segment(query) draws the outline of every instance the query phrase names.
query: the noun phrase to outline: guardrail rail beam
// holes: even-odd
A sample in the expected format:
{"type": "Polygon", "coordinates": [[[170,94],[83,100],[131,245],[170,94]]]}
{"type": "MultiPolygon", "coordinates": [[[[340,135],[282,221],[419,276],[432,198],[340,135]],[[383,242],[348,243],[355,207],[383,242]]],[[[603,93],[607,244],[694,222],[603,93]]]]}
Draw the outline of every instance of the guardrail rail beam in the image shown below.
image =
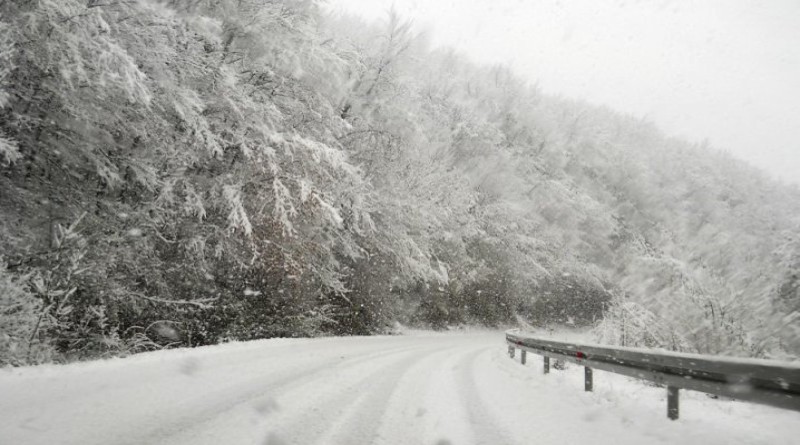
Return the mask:
{"type": "Polygon", "coordinates": [[[526,351],[544,356],[543,372],[548,375],[550,368],[550,359],[569,361],[585,368],[585,391],[593,391],[593,370],[598,369],[656,383],[667,387],[667,413],[669,419],[676,420],[679,416],[679,389],[688,389],[748,402],[763,404],[786,409],[800,411],[800,363],[758,359],[745,359],[696,354],[679,353],[668,351],[561,342],[522,334],[515,330],[505,332],[510,354],[514,358],[514,349],[519,348],[522,352],[522,364],[526,362],[526,351]]]}

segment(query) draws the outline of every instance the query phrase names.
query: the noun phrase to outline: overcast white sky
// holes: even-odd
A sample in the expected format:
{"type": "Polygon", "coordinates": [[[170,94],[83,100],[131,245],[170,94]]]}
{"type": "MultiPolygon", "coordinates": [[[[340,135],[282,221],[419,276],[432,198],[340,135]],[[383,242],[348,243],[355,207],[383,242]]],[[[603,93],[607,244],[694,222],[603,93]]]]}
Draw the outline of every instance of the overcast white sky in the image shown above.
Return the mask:
{"type": "Polygon", "coordinates": [[[393,3],[401,14],[432,30],[433,44],[455,46],[479,62],[506,63],[532,82],[537,82],[544,92],[584,99],[653,120],[668,133],[699,141],[707,138],[714,147],[728,151],[788,182],[800,184],[800,0],[646,0],[327,0],[330,7],[363,15],[369,19],[383,19],[393,3]]]}

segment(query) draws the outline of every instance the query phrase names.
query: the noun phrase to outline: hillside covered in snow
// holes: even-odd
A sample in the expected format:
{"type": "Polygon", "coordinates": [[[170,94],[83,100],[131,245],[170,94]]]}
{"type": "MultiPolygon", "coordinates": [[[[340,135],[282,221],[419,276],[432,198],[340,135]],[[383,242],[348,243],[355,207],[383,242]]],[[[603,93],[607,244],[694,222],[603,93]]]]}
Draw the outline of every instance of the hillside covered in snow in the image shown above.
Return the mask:
{"type": "Polygon", "coordinates": [[[126,354],[177,345],[194,346],[260,338],[391,332],[396,323],[437,328],[462,324],[502,325],[516,323],[592,327],[600,342],[759,357],[798,357],[800,347],[800,192],[711,147],[668,137],[646,121],[568,99],[544,95],[506,68],[477,66],[453,51],[434,49],[396,14],[374,25],[347,16],[329,16],[315,0],[177,0],[155,1],[40,0],[0,2],[0,366],[126,354]]]}

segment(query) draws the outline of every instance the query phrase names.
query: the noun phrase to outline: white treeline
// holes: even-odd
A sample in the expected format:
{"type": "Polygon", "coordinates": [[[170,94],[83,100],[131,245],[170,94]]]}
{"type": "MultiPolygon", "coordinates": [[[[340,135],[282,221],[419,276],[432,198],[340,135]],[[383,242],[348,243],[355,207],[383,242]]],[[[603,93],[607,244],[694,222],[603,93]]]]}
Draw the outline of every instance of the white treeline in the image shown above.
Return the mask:
{"type": "Polygon", "coordinates": [[[279,336],[386,332],[395,321],[437,327],[462,323],[505,324],[521,318],[530,323],[594,326],[600,340],[612,343],[753,356],[792,356],[800,352],[800,192],[724,154],[663,135],[649,123],[580,102],[543,95],[504,67],[478,67],[452,51],[432,49],[395,13],[379,24],[324,14],[316,0],[173,0],[167,1],[23,0],[0,3],[0,261],[0,363],[17,364],[134,352],[169,346],[279,336]]]}

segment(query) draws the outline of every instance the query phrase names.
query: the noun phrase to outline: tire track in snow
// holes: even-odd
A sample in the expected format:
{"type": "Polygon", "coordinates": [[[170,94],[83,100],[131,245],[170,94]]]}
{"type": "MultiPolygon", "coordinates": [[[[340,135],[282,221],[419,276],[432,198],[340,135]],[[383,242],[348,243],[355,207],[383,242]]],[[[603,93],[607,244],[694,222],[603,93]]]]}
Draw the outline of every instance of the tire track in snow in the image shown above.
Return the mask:
{"type": "MultiPolygon", "coordinates": [[[[387,403],[397,386],[397,382],[412,368],[430,355],[447,348],[441,345],[430,346],[426,345],[419,350],[394,355],[393,359],[369,370],[359,369],[345,377],[346,383],[338,387],[315,402],[302,404],[299,410],[297,406],[283,419],[274,419],[274,423],[282,422],[270,434],[277,443],[286,444],[307,444],[311,443],[332,444],[374,443],[379,424],[387,408],[387,403]]],[[[335,381],[308,382],[308,390],[339,383],[335,381]]],[[[285,395],[308,400],[308,391],[285,395]]]]}
{"type": "MultiPolygon", "coordinates": [[[[374,384],[365,382],[365,386],[370,385],[374,389],[364,393],[352,404],[348,408],[338,421],[318,443],[337,444],[368,443],[372,444],[383,443],[401,443],[402,438],[392,434],[385,436],[381,433],[381,428],[389,412],[401,411],[410,399],[395,397],[403,389],[407,389],[402,384],[407,377],[417,377],[414,371],[431,372],[429,363],[438,359],[439,355],[447,353],[453,350],[453,346],[439,347],[412,357],[385,375],[381,375],[374,384]]],[[[408,443],[420,443],[412,440],[408,443]]],[[[416,381],[412,378],[411,382],[416,381]]]]}
{"type": "MultiPolygon", "coordinates": [[[[267,369],[262,376],[251,369],[244,369],[240,372],[232,372],[223,357],[207,365],[207,369],[189,377],[177,371],[181,362],[173,360],[166,366],[159,362],[155,373],[151,362],[139,367],[120,369],[118,374],[128,377],[121,386],[105,386],[118,381],[119,375],[100,380],[91,388],[90,382],[82,382],[87,391],[68,399],[55,394],[54,400],[43,403],[36,409],[5,410],[4,422],[19,427],[6,432],[0,443],[50,444],[161,444],[189,430],[198,429],[217,418],[226,416],[228,412],[266,395],[275,387],[288,385],[328,371],[333,366],[342,369],[358,368],[364,364],[403,351],[417,349],[418,345],[392,344],[376,351],[379,343],[356,346],[355,356],[345,359],[336,351],[320,353],[312,348],[312,354],[304,356],[295,349],[288,348],[276,351],[265,348],[265,354],[254,349],[249,368],[263,363],[267,369]],[[90,427],[78,428],[73,426],[81,423],[90,427]],[[43,420],[31,421],[35,416],[43,420]]],[[[73,393],[72,388],[62,385],[65,394],[73,393]]]]}
{"type": "Polygon", "coordinates": [[[233,411],[249,411],[258,414],[269,414],[279,409],[279,401],[282,394],[294,388],[318,385],[318,382],[330,380],[330,374],[362,369],[365,364],[374,363],[420,348],[416,346],[401,346],[380,350],[340,361],[327,361],[325,357],[319,357],[322,362],[299,372],[292,370],[275,375],[267,375],[254,381],[241,382],[234,391],[224,390],[223,397],[219,398],[219,392],[210,393],[200,401],[195,399],[183,405],[178,416],[172,416],[167,423],[162,423],[152,430],[145,436],[138,436],[126,441],[116,442],[120,444],[169,443],[187,443],[185,435],[195,437],[189,443],[221,443],[217,441],[207,441],[209,435],[201,433],[217,420],[225,421],[225,417],[237,417],[228,415],[233,411]]]}
{"type": "Polygon", "coordinates": [[[469,416],[462,402],[456,374],[463,358],[482,346],[470,343],[458,344],[440,353],[432,354],[405,375],[398,385],[389,403],[391,409],[387,409],[379,430],[378,444],[441,445],[467,445],[475,442],[474,434],[469,424],[469,416]]]}
{"type": "Polygon", "coordinates": [[[491,412],[487,410],[487,404],[482,398],[476,384],[475,369],[477,358],[483,354],[491,353],[491,347],[484,347],[467,355],[459,364],[457,375],[463,403],[469,416],[469,422],[473,431],[476,445],[513,445],[519,443],[509,437],[491,412]]]}

